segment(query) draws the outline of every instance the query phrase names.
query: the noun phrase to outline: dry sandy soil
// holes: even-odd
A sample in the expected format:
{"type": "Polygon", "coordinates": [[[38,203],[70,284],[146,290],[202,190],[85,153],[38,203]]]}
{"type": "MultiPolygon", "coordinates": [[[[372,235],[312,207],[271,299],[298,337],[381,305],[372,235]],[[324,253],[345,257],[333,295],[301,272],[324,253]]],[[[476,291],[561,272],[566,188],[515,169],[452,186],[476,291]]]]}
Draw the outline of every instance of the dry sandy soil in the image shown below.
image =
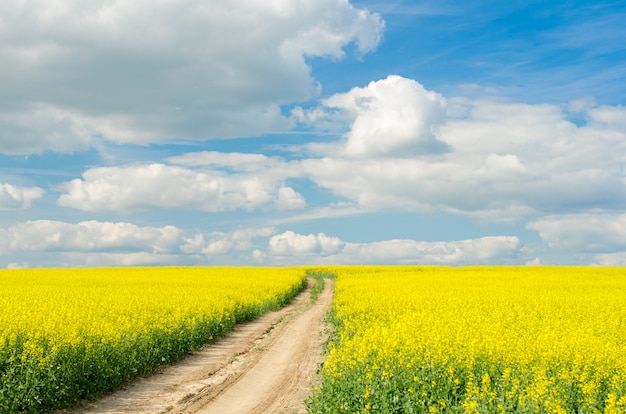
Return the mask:
{"type": "Polygon", "coordinates": [[[94,402],[84,402],[75,409],[62,411],[57,414],[114,413],[274,413],[306,413],[304,402],[318,380],[316,372],[322,360],[322,347],[327,338],[323,319],[332,300],[333,290],[333,280],[326,280],[325,288],[314,305],[310,304],[311,285],[316,282],[310,279],[309,287],[288,306],[276,312],[271,312],[251,322],[239,325],[227,336],[190,355],[174,365],[165,367],[152,376],[136,380],[122,389],[94,402]]]}

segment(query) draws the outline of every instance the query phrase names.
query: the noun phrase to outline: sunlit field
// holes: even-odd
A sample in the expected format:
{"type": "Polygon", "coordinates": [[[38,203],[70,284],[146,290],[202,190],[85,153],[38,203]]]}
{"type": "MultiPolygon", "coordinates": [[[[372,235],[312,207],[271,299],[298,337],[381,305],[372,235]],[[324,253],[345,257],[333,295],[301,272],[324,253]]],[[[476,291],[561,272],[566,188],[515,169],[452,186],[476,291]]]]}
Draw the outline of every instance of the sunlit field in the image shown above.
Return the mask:
{"type": "Polygon", "coordinates": [[[425,267],[332,267],[338,275],[334,304],[335,337],[329,345],[329,355],[323,367],[322,385],[308,404],[312,413],[394,413],[626,413],[626,268],[566,267],[477,267],[455,268],[425,267]]]}
{"type": "Polygon", "coordinates": [[[0,270],[0,413],[37,412],[69,405],[82,398],[89,398],[110,390],[132,377],[151,372],[157,365],[170,362],[231,330],[236,323],[249,320],[269,310],[281,307],[303,289],[306,283],[306,275],[303,269],[161,267],[157,268],[57,269],[35,270],[0,270]]]}

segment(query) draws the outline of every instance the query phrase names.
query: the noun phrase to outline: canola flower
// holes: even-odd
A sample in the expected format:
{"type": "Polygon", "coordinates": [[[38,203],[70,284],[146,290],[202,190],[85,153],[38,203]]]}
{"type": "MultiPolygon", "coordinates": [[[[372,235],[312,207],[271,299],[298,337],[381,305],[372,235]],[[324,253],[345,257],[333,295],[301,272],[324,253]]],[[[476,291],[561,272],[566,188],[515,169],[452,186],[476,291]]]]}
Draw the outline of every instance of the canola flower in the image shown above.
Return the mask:
{"type": "Polygon", "coordinates": [[[307,284],[304,269],[168,267],[136,268],[1,270],[0,276],[0,412],[5,413],[46,411],[71,405],[81,398],[90,398],[112,389],[130,378],[151,372],[157,365],[170,362],[231,330],[236,323],[249,320],[267,311],[281,307],[291,300],[307,284]]]}
{"type": "Polygon", "coordinates": [[[322,372],[322,386],[308,402],[309,412],[390,413],[604,413],[609,414],[626,413],[626,269],[586,267],[334,267],[337,277],[332,317],[336,330],[322,372]]]}

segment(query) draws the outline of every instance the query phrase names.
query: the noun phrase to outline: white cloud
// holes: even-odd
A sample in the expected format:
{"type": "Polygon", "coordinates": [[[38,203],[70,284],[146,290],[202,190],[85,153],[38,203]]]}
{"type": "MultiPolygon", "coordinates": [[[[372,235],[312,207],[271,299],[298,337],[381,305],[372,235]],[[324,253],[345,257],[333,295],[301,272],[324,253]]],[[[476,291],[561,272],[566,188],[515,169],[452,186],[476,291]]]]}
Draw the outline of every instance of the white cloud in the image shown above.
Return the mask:
{"type": "Polygon", "coordinates": [[[595,264],[602,266],[615,266],[617,267],[626,266],[626,251],[622,252],[602,254],[597,254],[593,255],[594,261],[595,259],[595,264]]]}
{"type": "Polygon", "coordinates": [[[321,255],[325,256],[339,252],[345,243],[336,237],[331,237],[327,236],[323,233],[304,235],[298,234],[291,231],[287,231],[281,234],[273,236],[269,241],[269,252],[274,255],[282,256],[301,255],[321,255]]]}
{"type": "MultiPolygon", "coordinates": [[[[414,80],[393,75],[379,81],[374,81],[364,88],[356,87],[346,93],[335,94],[322,102],[323,106],[329,109],[332,117],[337,110],[345,113],[351,124],[348,132],[341,143],[329,145],[310,145],[311,149],[335,156],[365,158],[389,155],[417,155],[424,153],[440,152],[445,149],[445,145],[435,139],[436,131],[445,118],[445,99],[438,93],[426,90],[423,86],[414,80]]],[[[314,108],[310,116],[296,110],[296,115],[301,113],[300,118],[318,122],[322,119],[319,108],[314,108]]]]}
{"type": "MultiPolygon", "coordinates": [[[[526,227],[537,231],[542,239],[548,243],[550,247],[561,250],[567,250],[578,252],[614,253],[626,250],[626,214],[615,215],[601,214],[569,214],[565,215],[545,217],[529,222],[526,227]]],[[[615,256],[605,255],[606,260],[615,256]]]]}
{"type": "Polygon", "coordinates": [[[179,138],[192,139],[247,136],[291,128],[291,121],[281,113],[281,105],[308,99],[317,93],[319,86],[312,77],[307,57],[319,56],[340,59],[347,44],[355,43],[360,53],[367,53],[378,45],[384,25],[379,15],[354,7],[346,0],[279,0],[275,1],[217,0],[208,3],[198,0],[113,2],[104,0],[77,2],[71,0],[35,1],[6,0],[0,3],[3,39],[0,45],[0,82],[3,86],[0,106],[0,153],[25,154],[48,150],[68,152],[86,147],[94,134],[115,142],[134,143],[164,142],[179,138]]]}
{"type": "Polygon", "coordinates": [[[387,208],[403,210],[432,211],[436,209],[455,213],[474,214],[489,212],[493,215],[505,217],[511,212],[526,212],[530,209],[522,204],[525,200],[516,193],[524,187],[523,167],[518,164],[514,157],[500,156],[488,154],[481,158],[455,159],[451,156],[446,159],[390,158],[363,160],[350,160],[328,157],[321,159],[302,160],[301,165],[315,183],[324,188],[328,188],[337,195],[357,202],[360,207],[366,209],[382,209],[387,208]]]}
{"type": "MultiPolygon", "coordinates": [[[[278,182],[287,178],[293,178],[301,176],[298,164],[287,162],[279,157],[269,157],[262,154],[230,153],[224,153],[209,151],[203,151],[167,158],[170,163],[193,167],[201,167],[232,172],[254,173],[256,177],[261,177],[265,180],[278,182]]],[[[280,186],[275,196],[274,205],[276,209],[285,211],[302,209],[307,206],[303,196],[290,187],[280,186]]]]}
{"type": "Polygon", "coordinates": [[[167,161],[172,164],[203,170],[213,170],[227,172],[231,173],[238,172],[260,175],[268,179],[281,180],[288,178],[294,178],[302,175],[298,164],[294,162],[287,162],[280,157],[276,156],[270,157],[262,154],[233,152],[229,153],[210,151],[200,151],[167,158],[167,161]]]}
{"type": "Polygon", "coordinates": [[[185,243],[180,249],[187,254],[200,254],[208,256],[221,255],[227,254],[234,250],[242,251],[246,251],[252,248],[252,240],[259,238],[265,238],[275,233],[274,227],[263,227],[261,228],[245,228],[239,229],[229,232],[214,232],[206,235],[199,233],[193,237],[185,239],[185,243]]]}
{"type": "Polygon", "coordinates": [[[596,125],[606,125],[610,130],[613,125],[618,125],[622,128],[626,128],[626,107],[621,106],[614,106],[616,107],[606,106],[602,106],[589,109],[588,114],[589,120],[596,125]]]}
{"type": "Polygon", "coordinates": [[[90,211],[135,211],[149,209],[188,209],[212,212],[239,210],[297,210],[306,207],[305,198],[286,182],[291,178],[306,178],[362,211],[389,209],[417,211],[441,211],[498,220],[514,221],[533,213],[554,214],[564,211],[580,213],[623,209],[626,205],[626,129],[621,121],[622,107],[594,107],[592,102],[574,105],[589,120],[582,126],[568,121],[568,113],[563,107],[549,104],[527,104],[491,99],[472,100],[457,98],[448,99],[427,90],[413,80],[391,76],[382,80],[327,99],[311,119],[322,123],[338,109],[351,129],[337,142],[308,144],[307,148],[323,152],[323,157],[286,161],[280,157],[252,154],[203,151],[168,158],[169,164],[135,165],[92,169],[85,172],[83,179],[76,179],[65,185],[58,204],[90,211]]]}
{"type": "Polygon", "coordinates": [[[298,193],[290,187],[279,187],[278,193],[275,205],[278,210],[298,210],[303,208],[306,206],[306,202],[302,195],[298,193]]]}
{"type": "Polygon", "coordinates": [[[597,102],[595,98],[590,96],[585,97],[573,100],[568,103],[567,108],[570,112],[575,113],[585,113],[591,109],[597,107],[597,102]]]}
{"type": "Polygon", "coordinates": [[[3,129],[0,133],[0,152],[15,154],[23,154],[40,152],[45,149],[61,152],[70,152],[88,147],[94,130],[87,119],[83,116],[75,112],[48,104],[36,103],[31,103],[24,106],[21,111],[11,110],[3,110],[0,105],[0,125],[3,129]]]}
{"type": "Polygon", "coordinates": [[[311,263],[358,264],[394,263],[417,264],[446,264],[450,265],[499,263],[516,258],[521,246],[520,240],[514,236],[493,236],[467,240],[443,242],[429,242],[410,240],[390,240],[368,243],[352,243],[343,241],[339,238],[326,236],[324,233],[303,235],[289,231],[273,236],[270,240],[267,254],[257,251],[254,256],[257,261],[280,260],[292,263],[311,263]]]}
{"type": "MultiPolygon", "coordinates": [[[[322,103],[332,119],[334,107],[351,112],[353,121],[347,134],[339,142],[310,144],[308,148],[323,154],[323,158],[304,159],[300,163],[303,172],[318,185],[345,199],[355,202],[363,209],[380,209],[384,208],[429,211],[433,210],[513,221],[534,211],[542,213],[608,211],[626,208],[626,144],[625,107],[592,107],[593,103],[573,105],[588,119],[581,127],[568,120],[568,113],[563,107],[550,104],[526,104],[494,99],[471,100],[458,98],[446,99],[411,80],[392,76],[362,88],[354,88],[349,93],[335,95],[322,103]],[[441,114],[445,104],[447,116],[441,114]]],[[[326,125],[319,108],[315,108],[314,121],[326,125]]]]}
{"type": "Polygon", "coordinates": [[[534,259],[526,261],[525,265],[528,266],[541,266],[542,264],[541,259],[540,259],[537,257],[534,258],[534,259]]]}
{"type": "Polygon", "coordinates": [[[223,171],[206,169],[197,171],[182,167],[156,164],[94,168],[85,172],[82,179],[75,179],[60,187],[67,193],[61,195],[58,201],[59,205],[90,211],[101,211],[124,212],[154,209],[181,209],[213,212],[235,210],[239,209],[250,210],[262,208],[289,209],[298,209],[304,207],[306,203],[301,195],[283,184],[282,180],[273,176],[271,172],[267,175],[251,173],[228,173],[223,171]]]}
{"type": "Polygon", "coordinates": [[[234,152],[230,153],[211,151],[201,151],[199,152],[194,152],[168,158],[168,162],[174,164],[195,167],[201,166],[206,167],[226,167],[233,168],[239,171],[255,171],[267,169],[284,168],[288,165],[280,157],[269,157],[263,154],[243,153],[234,152]]]}
{"type": "Polygon", "coordinates": [[[177,264],[181,259],[180,255],[145,252],[115,253],[98,252],[94,253],[86,252],[67,252],[61,254],[60,258],[63,267],[102,267],[123,266],[121,267],[134,266],[167,265],[177,264]]]}
{"type": "Polygon", "coordinates": [[[323,263],[334,264],[400,263],[413,264],[447,264],[451,265],[497,263],[514,260],[521,250],[518,237],[496,236],[467,240],[443,242],[424,242],[412,240],[390,240],[368,243],[351,243],[323,233],[303,235],[288,230],[278,235],[273,227],[242,228],[227,232],[197,233],[190,237],[174,226],[154,227],[143,227],[124,222],[106,222],[88,221],[75,224],[48,220],[38,220],[19,223],[5,229],[0,229],[0,256],[12,258],[9,267],[28,266],[33,260],[36,265],[50,263],[54,266],[125,266],[185,263],[190,264],[224,263],[229,264],[259,263],[273,265],[293,265],[323,263]],[[27,252],[31,260],[20,265],[14,259],[22,257],[27,252]],[[265,250],[257,243],[267,243],[265,250]]]}
{"type": "Polygon", "coordinates": [[[130,223],[120,222],[115,223],[111,222],[86,221],[75,224],[58,221],[44,220],[36,220],[16,224],[6,229],[0,229],[0,255],[8,255],[15,252],[35,252],[39,251],[60,252],[106,252],[115,253],[144,252],[148,254],[156,254],[176,252],[183,239],[181,231],[172,225],[159,228],[151,227],[140,227],[130,223]]]}
{"type": "Polygon", "coordinates": [[[175,226],[145,227],[126,222],[110,222],[88,221],[76,223],[48,220],[35,220],[19,223],[4,229],[0,229],[0,257],[12,259],[6,265],[11,268],[26,267],[32,262],[37,266],[125,266],[148,265],[197,264],[219,263],[226,264],[241,264],[248,260],[257,239],[262,239],[265,244],[268,238],[276,232],[273,227],[241,228],[228,232],[197,232],[189,236],[175,226]],[[28,256],[29,260],[19,264],[16,259],[28,256]]]}
{"type": "Polygon", "coordinates": [[[252,253],[251,258],[252,261],[257,264],[262,264],[265,262],[267,255],[260,250],[259,249],[255,249],[252,253]]]}
{"type": "Polygon", "coordinates": [[[351,263],[375,263],[440,264],[454,265],[465,264],[483,264],[505,262],[515,256],[519,249],[521,244],[520,240],[515,236],[491,236],[475,239],[444,242],[428,242],[409,240],[392,240],[361,244],[348,244],[344,250],[339,260],[351,263]]]}
{"type": "Polygon", "coordinates": [[[16,262],[11,262],[7,264],[7,269],[26,269],[30,267],[31,266],[27,263],[29,262],[22,262],[21,264],[16,262]]]}
{"type": "Polygon", "coordinates": [[[40,187],[20,187],[4,183],[6,184],[0,184],[0,210],[9,210],[29,208],[33,200],[37,199],[43,196],[44,192],[40,187]]]}

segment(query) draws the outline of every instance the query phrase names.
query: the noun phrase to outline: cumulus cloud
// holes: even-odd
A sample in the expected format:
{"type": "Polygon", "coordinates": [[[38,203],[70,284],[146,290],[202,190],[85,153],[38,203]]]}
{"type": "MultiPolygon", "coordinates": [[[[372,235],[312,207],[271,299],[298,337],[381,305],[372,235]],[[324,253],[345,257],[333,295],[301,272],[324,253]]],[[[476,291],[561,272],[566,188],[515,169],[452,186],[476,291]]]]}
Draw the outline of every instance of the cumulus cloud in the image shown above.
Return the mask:
{"type": "Polygon", "coordinates": [[[611,133],[615,125],[618,125],[622,130],[626,129],[626,107],[621,106],[605,106],[593,107],[587,111],[587,116],[590,123],[599,128],[605,127],[604,133],[611,133]]]}
{"type": "Polygon", "coordinates": [[[0,133],[0,152],[12,154],[25,154],[39,152],[44,148],[60,152],[70,152],[88,147],[94,130],[87,119],[79,114],[66,109],[59,108],[49,104],[31,103],[23,107],[18,111],[14,109],[3,109],[0,105],[0,125],[3,129],[0,133]]]}
{"type": "Polygon", "coordinates": [[[274,227],[263,227],[261,228],[244,228],[235,230],[230,232],[214,232],[207,234],[197,233],[194,237],[186,239],[184,244],[180,249],[187,254],[200,254],[210,256],[226,254],[234,250],[243,251],[251,249],[253,240],[259,238],[265,238],[275,233],[274,227]]]}
{"type": "Polygon", "coordinates": [[[263,154],[231,152],[230,153],[211,151],[200,151],[169,157],[167,160],[170,164],[179,165],[191,168],[214,170],[231,173],[235,173],[240,172],[261,175],[269,179],[282,180],[286,178],[291,178],[300,177],[302,174],[298,164],[294,162],[287,162],[283,158],[276,156],[267,156],[263,154]]]}
{"type": "Polygon", "coordinates": [[[342,118],[350,119],[350,129],[340,143],[328,145],[309,145],[312,150],[338,156],[365,158],[389,155],[417,155],[425,153],[440,152],[446,149],[445,144],[435,139],[435,132],[444,120],[446,103],[442,95],[435,92],[426,90],[423,86],[414,80],[392,75],[385,79],[372,82],[364,88],[356,87],[345,93],[336,94],[322,101],[323,107],[329,111],[327,116],[317,107],[306,113],[299,109],[295,113],[302,121],[317,122],[328,116],[337,116],[336,111],[343,113],[342,118]]]}
{"type": "Polygon", "coordinates": [[[124,212],[157,209],[181,209],[214,212],[242,209],[251,210],[260,208],[285,209],[298,209],[304,207],[306,203],[303,197],[271,174],[267,176],[250,173],[229,173],[215,169],[193,170],[183,167],[155,163],[153,164],[94,168],[85,172],[82,179],[75,179],[61,186],[62,190],[66,191],[58,200],[59,205],[90,211],[101,211],[124,212]]]}
{"type": "Polygon", "coordinates": [[[180,255],[159,253],[143,252],[115,253],[101,252],[66,252],[61,255],[62,261],[64,267],[101,267],[124,266],[122,267],[135,266],[171,265],[179,263],[181,259],[180,255]]]}
{"type": "Polygon", "coordinates": [[[626,252],[616,252],[618,253],[597,254],[593,255],[593,259],[595,264],[602,266],[613,266],[617,267],[626,266],[626,252]]]}
{"type": "Polygon", "coordinates": [[[588,121],[581,125],[570,122],[568,110],[554,104],[528,104],[496,99],[445,99],[437,93],[428,91],[412,80],[391,76],[380,81],[329,98],[311,119],[324,125],[319,112],[335,107],[352,113],[350,129],[339,142],[311,144],[308,148],[322,153],[323,157],[300,160],[302,171],[319,186],[366,209],[392,208],[425,211],[433,210],[506,220],[515,219],[531,213],[584,212],[602,210],[609,211],[626,207],[626,145],[625,108],[574,105],[588,121]]]}
{"type": "Polygon", "coordinates": [[[289,231],[271,237],[267,254],[255,251],[255,259],[259,261],[267,261],[278,258],[291,262],[300,263],[310,261],[318,263],[351,264],[403,263],[408,264],[445,264],[449,265],[498,263],[514,260],[521,246],[520,240],[515,236],[493,236],[467,240],[440,242],[429,242],[410,240],[390,240],[368,243],[356,243],[346,242],[336,237],[329,237],[323,233],[303,235],[289,231]]]}
{"type": "MultiPolygon", "coordinates": [[[[326,99],[308,120],[322,124],[338,110],[350,130],[336,142],[307,144],[306,148],[317,152],[318,156],[289,161],[276,156],[205,151],[167,158],[168,164],[137,165],[87,170],[82,180],[76,179],[65,185],[59,204],[91,211],[130,211],[160,208],[181,208],[205,211],[219,211],[265,209],[292,210],[305,208],[306,202],[297,189],[287,184],[291,178],[307,179],[361,210],[392,209],[416,211],[441,211],[499,220],[516,220],[531,214],[579,213],[620,210],[626,207],[626,131],[622,119],[623,107],[594,106],[593,102],[569,105],[584,115],[586,123],[578,125],[570,121],[568,109],[554,104],[527,104],[496,99],[445,98],[436,92],[429,91],[415,81],[396,75],[326,99]]],[[[302,117],[310,113],[302,109],[302,117]]]]}
{"type": "Polygon", "coordinates": [[[492,236],[475,239],[445,242],[428,242],[409,240],[392,240],[363,244],[351,244],[347,246],[343,253],[342,257],[353,263],[370,263],[445,264],[453,265],[464,264],[484,264],[496,262],[505,262],[516,254],[521,244],[520,240],[515,236],[492,236]]]}
{"type": "Polygon", "coordinates": [[[22,262],[21,264],[16,262],[11,262],[7,264],[7,269],[26,269],[30,267],[31,266],[27,263],[29,262],[22,262]]]}
{"type": "Polygon", "coordinates": [[[449,265],[499,263],[514,259],[519,253],[521,243],[517,237],[496,236],[467,240],[443,242],[426,242],[411,240],[390,240],[368,243],[351,243],[323,233],[304,234],[288,231],[278,234],[273,227],[242,228],[227,232],[198,232],[192,236],[188,236],[175,226],[153,227],[142,227],[131,223],[87,221],[74,224],[65,222],[48,220],[38,220],[19,223],[5,229],[0,229],[0,256],[11,258],[10,267],[23,266],[14,261],[26,252],[37,265],[46,260],[56,266],[122,266],[184,263],[188,264],[231,263],[235,256],[239,263],[263,263],[273,265],[291,265],[325,263],[331,264],[388,263],[427,264],[445,264],[449,265]],[[267,243],[265,249],[258,243],[267,243]]]}
{"type": "Polygon", "coordinates": [[[143,251],[150,254],[175,252],[182,241],[182,232],[174,226],[167,226],[159,228],[151,227],[140,227],[130,223],[120,222],[109,222],[87,221],[76,224],[58,221],[46,220],[36,220],[16,224],[6,229],[0,229],[0,255],[7,255],[14,252],[33,251],[68,252],[139,252],[143,251]]]}
{"type": "Polygon", "coordinates": [[[489,213],[495,218],[506,217],[510,214],[528,213],[531,208],[517,192],[524,187],[524,174],[515,168],[519,165],[513,157],[486,154],[483,158],[453,161],[450,156],[445,159],[415,159],[403,158],[356,160],[350,160],[327,157],[320,159],[302,160],[301,165],[317,185],[330,190],[337,195],[356,202],[364,209],[392,209],[422,211],[441,210],[454,213],[479,215],[489,213]]]}
{"type": "Polygon", "coordinates": [[[273,227],[240,228],[227,232],[208,231],[204,232],[196,231],[193,235],[188,235],[178,228],[170,225],[161,227],[140,226],[126,222],[114,222],[86,221],[77,223],[49,220],[35,220],[18,223],[8,228],[0,229],[0,257],[11,258],[6,267],[27,267],[31,262],[38,266],[120,266],[222,263],[232,265],[236,256],[239,264],[249,256],[255,245],[257,239],[265,239],[264,244],[275,231],[273,227]],[[20,264],[15,260],[27,254],[31,261],[20,264]]]}
{"type": "Polygon", "coordinates": [[[269,252],[274,255],[284,256],[297,255],[323,255],[325,256],[339,252],[345,245],[339,238],[327,236],[323,233],[304,235],[298,234],[291,231],[287,231],[281,234],[273,236],[269,241],[269,252]]]}
{"type": "Polygon", "coordinates": [[[178,138],[199,139],[247,136],[290,128],[291,122],[281,111],[281,105],[307,99],[317,93],[319,86],[311,76],[307,57],[343,58],[345,46],[353,42],[360,53],[367,53],[378,45],[384,25],[379,15],[354,7],[346,0],[315,0],[277,1],[221,0],[208,3],[196,0],[115,2],[100,0],[77,3],[71,0],[22,2],[18,0],[7,0],[0,4],[3,40],[0,46],[0,83],[4,86],[0,104],[0,153],[24,154],[49,150],[67,152],[86,147],[94,134],[115,142],[142,144],[167,141],[178,138]]]}
{"type": "Polygon", "coordinates": [[[33,200],[37,199],[43,196],[44,192],[40,187],[24,187],[14,186],[10,184],[0,184],[0,210],[12,210],[29,208],[33,200]]]}
{"type": "Polygon", "coordinates": [[[626,251],[626,214],[615,215],[601,214],[569,214],[557,216],[548,216],[529,222],[526,227],[537,231],[542,239],[548,243],[550,247],[557,249],[591,253],[595,252],[608,254],[603,256],[603,262],[607,262],[617,256],[612,256],[613,253],[618,253],[618,262],[623,254],[618,252],[626,251]]]}

